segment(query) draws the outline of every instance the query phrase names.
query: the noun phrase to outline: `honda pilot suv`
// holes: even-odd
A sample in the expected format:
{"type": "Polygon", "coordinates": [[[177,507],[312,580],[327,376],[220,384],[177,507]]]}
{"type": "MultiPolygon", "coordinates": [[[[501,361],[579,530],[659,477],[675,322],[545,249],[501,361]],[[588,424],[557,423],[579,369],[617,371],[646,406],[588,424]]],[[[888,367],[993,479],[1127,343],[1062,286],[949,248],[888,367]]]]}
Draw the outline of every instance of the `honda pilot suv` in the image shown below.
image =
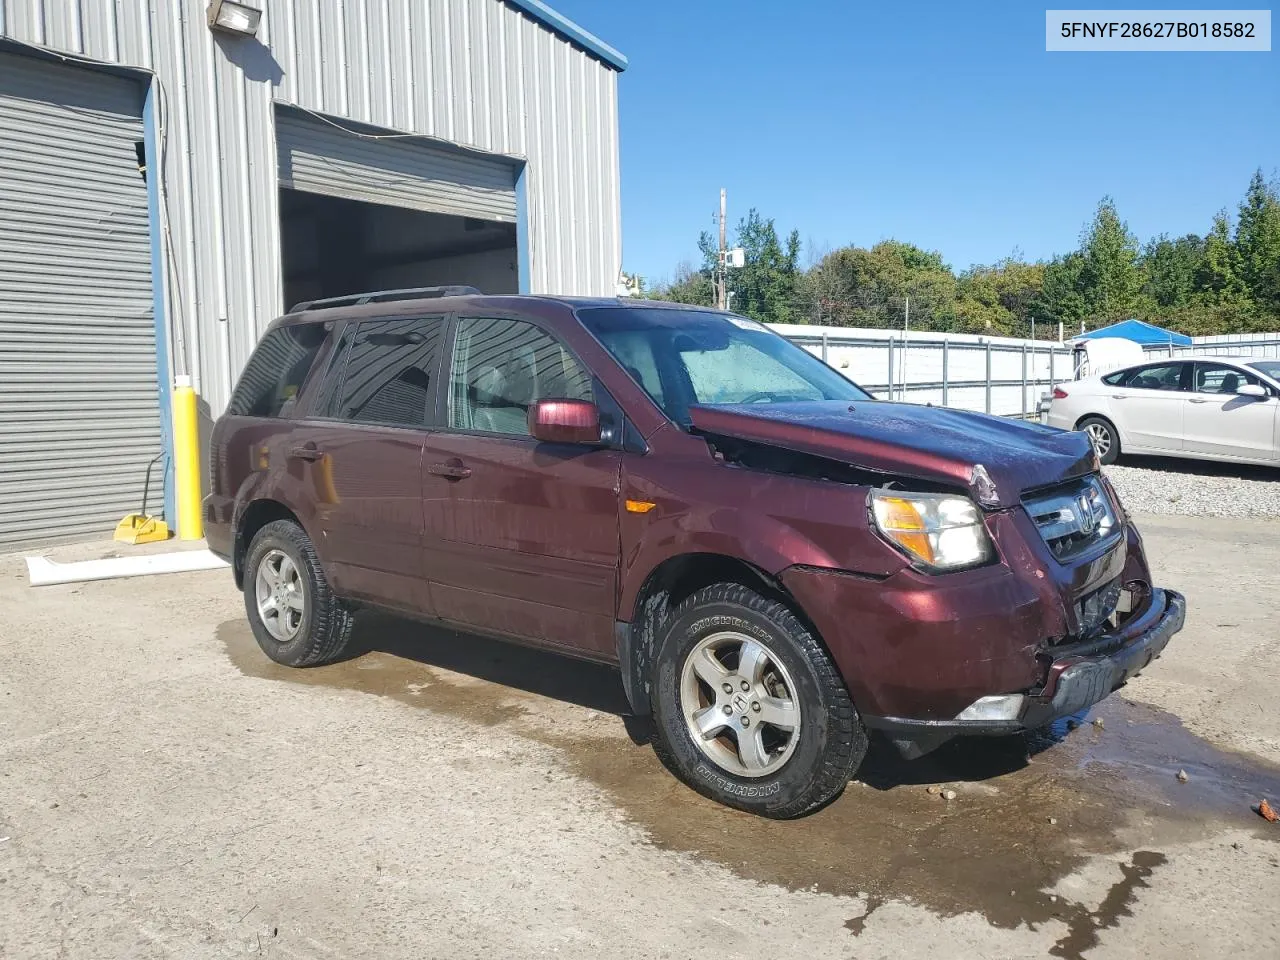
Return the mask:
{"type": "Polygon", "coordinates": [[[379,293],[299,305],[267,329],[214,431],[205,517],[210,548],[230,561],[257,641],[271,660],[301,668],[352,656],[352,619],[363,607],[393,611],[617,666],[632,712],[649,717],[657,752],[673,774],[712,799],[769,817],[795,817],[823,805],[845,788],[878,729],[912,758],[959,734],[1001,735],[1036,728],[1098,702],[1145,667],[1184,624],[1184,599],[1152,583],[1141,540],[1084,435],[991,416],[877,400],[809,353],[754,321],[724,312],[647,301],[480,295],[465,287],[379,293]]]}

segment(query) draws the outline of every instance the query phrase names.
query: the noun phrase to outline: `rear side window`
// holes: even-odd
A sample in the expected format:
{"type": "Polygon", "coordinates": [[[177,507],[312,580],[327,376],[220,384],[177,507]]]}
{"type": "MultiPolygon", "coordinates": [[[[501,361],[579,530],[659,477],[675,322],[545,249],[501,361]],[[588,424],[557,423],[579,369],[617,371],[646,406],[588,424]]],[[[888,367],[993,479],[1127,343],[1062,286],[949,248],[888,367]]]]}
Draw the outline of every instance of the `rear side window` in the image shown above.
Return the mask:
{"type": "Polygon", "coordinates": [[[337,418],[348,422],[422,428],[428,424],[433,379],[436,372],[443,323],[439,318],[363,321],[355,327],[334,411],[337,418]]]}
{"type": "Polygon", "coordinates": [[[1173,363],[1154,366],[1144,367],[1132,372],[1126,386],[1131,388],[1157,390],[1176,391],[1182,389],[1182,377],[1185,363],[1173,363]]]}
{"type": "Polygon", "coordinates": [[[1101,378],[1102,382],[1108,385],[1115,386],[1119,386],[1124,385],[1127,379],[1134,371],[1126,370],[1122,370],[1108,375],[1101,378]]]}
{"type": "Polygon", "coordinates": [[[228,407],[228,413],[232,415],[270,418],[288,416],[325,340],[327,333],[324,324],[308,323],[279,327],[269,332],[258,345],[245,368],[228,407]]]}

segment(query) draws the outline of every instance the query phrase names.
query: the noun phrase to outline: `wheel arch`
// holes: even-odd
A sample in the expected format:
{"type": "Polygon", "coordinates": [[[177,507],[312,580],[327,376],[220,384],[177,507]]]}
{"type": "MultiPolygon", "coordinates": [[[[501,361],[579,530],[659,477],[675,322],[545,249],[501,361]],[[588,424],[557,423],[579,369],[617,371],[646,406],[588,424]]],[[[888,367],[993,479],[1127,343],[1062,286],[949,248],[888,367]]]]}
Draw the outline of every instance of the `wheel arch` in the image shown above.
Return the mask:
{"type": "Polygon", "coordinates": [[[1078,415],[1072,429],[1079,430],[1084,422],[1090,419],[1096,419],[1101,420],[1108,424],[1111,428],[1119,437],[1119,430],[1114,420],[1106,414],[1092,411],[1078,415]]]}
{"type": "Polygon", "coordinates": [[[650,679],[657,641],[667,614],[686,598],[702,588],[717,583],[737,583],[784,604],[820,639],[818,632],[797,601],[780,580],[762,568],[740,557],[721,553],[698,551],[669,556],[655,566],[644,578],[631,610],[620,610],[620,616],[629,615],[629,620],[619,619],[615,626],[618,659],[625,693],[634,714],[646,717],[650,712],[650,679]]]}
{"type": "Polygon", "coordinates": [[[256,533],[269,523],[279,520],[288,520],[303,526],[297,515],[289,508],[279,501],[272,499],[257,499],[247,505],[237,521],[233,545],[233,572],[237,588],[243,589],[244,563],[249,547],[256,533]]]}

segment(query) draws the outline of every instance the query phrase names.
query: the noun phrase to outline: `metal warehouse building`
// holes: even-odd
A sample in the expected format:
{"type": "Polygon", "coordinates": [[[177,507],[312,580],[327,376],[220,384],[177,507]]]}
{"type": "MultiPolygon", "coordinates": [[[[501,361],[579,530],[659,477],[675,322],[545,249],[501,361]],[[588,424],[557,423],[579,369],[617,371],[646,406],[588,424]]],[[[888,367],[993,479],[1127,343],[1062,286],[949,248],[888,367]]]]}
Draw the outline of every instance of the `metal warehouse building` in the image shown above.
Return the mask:
{"type": "MultiPolygon", "coordinates": [[[[0,551],[34,539],[102,534],[139,505],[148,462],[169,450],[169,387],[175,375],[191,376],[205,418],[217,417],[262,329],[289,305],[300,300],[387,287],[466,283],[488,291],[613,295],[621,268],[617,79],[627,62],[618,52],[534,0],[165,0],[0,0],[0,551]]],[[[172,518],[172,483],[161,457],[151,492],[172,518]]]]}

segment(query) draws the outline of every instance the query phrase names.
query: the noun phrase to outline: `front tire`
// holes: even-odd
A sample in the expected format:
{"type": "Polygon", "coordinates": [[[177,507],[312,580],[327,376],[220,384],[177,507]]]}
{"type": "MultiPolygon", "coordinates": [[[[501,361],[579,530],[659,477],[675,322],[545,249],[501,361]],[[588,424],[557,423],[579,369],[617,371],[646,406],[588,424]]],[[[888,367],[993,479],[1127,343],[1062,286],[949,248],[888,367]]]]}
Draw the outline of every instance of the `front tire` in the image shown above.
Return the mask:
{"type": "Polygon", "coordinates": [[[316,666],[342,659],[350,652],[354,618],[350,609],[331,591],[309,537],[299,525],[289,520],[278,520],[263,526],[254,537],[246,556],[244,578],[244,595],[247,617],[259,646],[275,662],[294,667],[316,666]]]}
{"type": "Polygon", "coordinates": [[[1117,430],[1113,424],[1104,418],[1095,416],[1089,416],[1080,421],[1076,428],[1087,435],[1102,464],[1115,464],[1120,454],[1121,446],[1117,430]]]}
{"type": "Polygon", "coordinates": [[[785,605],[737,584],[718,584],[700,590],[680,604],[661,628],[652,689],[656,752],[668,768],[697,792],[729,806],[775,819],[795,818],[822,806],[840,794],[866,754],[867,736],[838,672],[823,646],[785,605]]]}

